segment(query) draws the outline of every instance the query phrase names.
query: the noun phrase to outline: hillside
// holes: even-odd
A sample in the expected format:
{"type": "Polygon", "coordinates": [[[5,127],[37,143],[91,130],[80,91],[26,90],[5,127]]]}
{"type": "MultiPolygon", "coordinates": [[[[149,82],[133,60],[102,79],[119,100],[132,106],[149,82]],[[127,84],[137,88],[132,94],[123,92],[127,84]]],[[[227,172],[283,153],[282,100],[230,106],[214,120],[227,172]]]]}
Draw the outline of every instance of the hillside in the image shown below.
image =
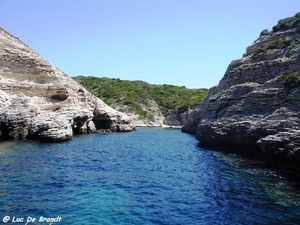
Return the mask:
{"type": "Polygon", "coordinates": [[[114,108],[132,115],[133,117],[138,116],[138,120],[142,121],[146,124],[158,125],[161,126],[162,124],[169,125],[183,125],[185,118],[174,118],[168,120],[169,116],[177,113],[182,114],[186,113],[189,109],[194,108],[198,105],[207,94],[208,90],[206,89],[189,89],[183,86],[165,85],[154,85],[141,81],[132,81],[109,78],[103,78],[78,76],[73,78],[93,94],[102,99],[107,104],[114,108]],[[177,121],[179,120],[184,120],[184,121],[177,121]]]}
{"type": "Polygon", "coordinates": [[[224,75],[217,86],[212,87],[197,112],[189,117],[189,121],[182,130],[185,132],[194,133],[202,145],[211,148],[258,156],[286,166],[299,168],[300,156],[300,36],[300,12],[294,16],[280,20],[271,30],[263,30],[259,37],[246,51],[242,58],[231,62],[224,75]]]}

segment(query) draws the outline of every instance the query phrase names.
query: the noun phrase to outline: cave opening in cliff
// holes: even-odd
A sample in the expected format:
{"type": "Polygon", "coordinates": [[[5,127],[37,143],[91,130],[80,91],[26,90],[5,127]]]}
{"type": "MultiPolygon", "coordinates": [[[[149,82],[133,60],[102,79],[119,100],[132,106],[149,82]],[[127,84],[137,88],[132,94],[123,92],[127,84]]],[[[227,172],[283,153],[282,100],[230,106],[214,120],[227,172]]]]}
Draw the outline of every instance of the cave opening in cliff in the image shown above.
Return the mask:
{"type": "Polygon", "coordinates": [[[10,130],[7,124],[2,122],[1,123],[0,131],[1,133],[1,138],[2,140],[6,140],[10,138],[9,137],[10,130]]]}
{"type": "Polygon", "coordinates": [[[97,130],[104,129],[111,129],[112,121],[109,119],[95,119],[94,117],[93,121],[97,130]]]}

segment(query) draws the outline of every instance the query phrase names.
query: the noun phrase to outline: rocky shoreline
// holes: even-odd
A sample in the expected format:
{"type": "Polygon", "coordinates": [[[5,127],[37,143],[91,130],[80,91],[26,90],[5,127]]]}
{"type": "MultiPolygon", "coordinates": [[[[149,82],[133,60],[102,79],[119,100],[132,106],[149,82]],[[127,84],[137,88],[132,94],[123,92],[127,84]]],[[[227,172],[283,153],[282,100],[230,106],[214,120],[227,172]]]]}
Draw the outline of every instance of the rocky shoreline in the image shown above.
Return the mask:
{"type": "Polygon", "coordinates": [[[127,114],[131,119],[134,126],[139,127],[163,127],[178,128],[182,128],[187,122],[188,115],[192,112],[194,111],[188,107],[187,109],[175,111],[168,115],[164,116],[163,117],[162,113],[156,113],[158,114],[153,116],[152,120],[146,119],[140,119],[138,115],[131,113],[127,114]]]}
{"type": "Polygon", "coordinates": [[[242,58],[231,62],[219,84],[211,88],[208,95],[197,110],[189,116],[188,123],[183,127],[182,132],[195,134],[201,145],[209,148],[225,150],[242,154],[256,156],[290,168],[300,169],[300,62],[300,12],[293,17],[281,20],[274,26],[272,31],[264,30],[253,44],[247,48],[246,52],[242,58]]]}

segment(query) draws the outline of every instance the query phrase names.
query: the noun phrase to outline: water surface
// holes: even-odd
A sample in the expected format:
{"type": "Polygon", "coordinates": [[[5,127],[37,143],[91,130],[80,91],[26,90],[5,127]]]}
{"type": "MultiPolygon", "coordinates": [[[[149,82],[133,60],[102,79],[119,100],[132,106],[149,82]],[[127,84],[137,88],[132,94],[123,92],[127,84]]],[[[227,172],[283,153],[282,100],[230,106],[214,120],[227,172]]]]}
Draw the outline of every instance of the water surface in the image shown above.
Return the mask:
{"type": "Polygon", "coordinates": [[[186,224],[300,224],[300,194],[288,180],[276,172],[268,169],[251,160],[245,159],[233,154],[228,154],[199,148],[194,137],[183,133],[176,129],[160,129],[140,128],[137,132],[123,133],[97,134],[82,136],[77,136],[69,142],[51,144],[27,141],[23,142],[2,142],[0,146],[0,219],[2,224],[4,216],[10,216],[9,224],[25,224],[28,217],[37,219],[34,224],[50,224],[45,222],[38,222],[40,217],[51,218],[61,217],[60,224],[186,224]],[[25,218],[22,223],[12,223],[13,218],[25,218]]]}

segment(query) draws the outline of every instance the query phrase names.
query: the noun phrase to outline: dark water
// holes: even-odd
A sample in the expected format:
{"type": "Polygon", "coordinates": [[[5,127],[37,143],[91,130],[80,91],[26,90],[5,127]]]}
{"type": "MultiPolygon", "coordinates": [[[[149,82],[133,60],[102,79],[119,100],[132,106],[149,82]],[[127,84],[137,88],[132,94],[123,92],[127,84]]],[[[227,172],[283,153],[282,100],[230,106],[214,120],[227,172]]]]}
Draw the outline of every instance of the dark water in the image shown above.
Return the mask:
{"type": "Polygon", "coordinates": [[[100,134],[76,137],[71,141],[63,143],[49,144],[34,142],[3,142],[0,146],[0,224],[5,219],[9,221],[5,224],[25,224],[27,219],[36,219],[35,224],[50,224],[50,219],[39,223],[40,217],[53,218],[55,224],[179,224],[283,224],[300,224],[300,194],[289,181],[274,171],[259,166],[256,162],[243,159],[235,155],[212,151],[199,148],[194,137],[173,129],[140,129],[136,132],[126,133],[100,134]],[[19,218],[19,222],[14,222],[19,218]]]}

